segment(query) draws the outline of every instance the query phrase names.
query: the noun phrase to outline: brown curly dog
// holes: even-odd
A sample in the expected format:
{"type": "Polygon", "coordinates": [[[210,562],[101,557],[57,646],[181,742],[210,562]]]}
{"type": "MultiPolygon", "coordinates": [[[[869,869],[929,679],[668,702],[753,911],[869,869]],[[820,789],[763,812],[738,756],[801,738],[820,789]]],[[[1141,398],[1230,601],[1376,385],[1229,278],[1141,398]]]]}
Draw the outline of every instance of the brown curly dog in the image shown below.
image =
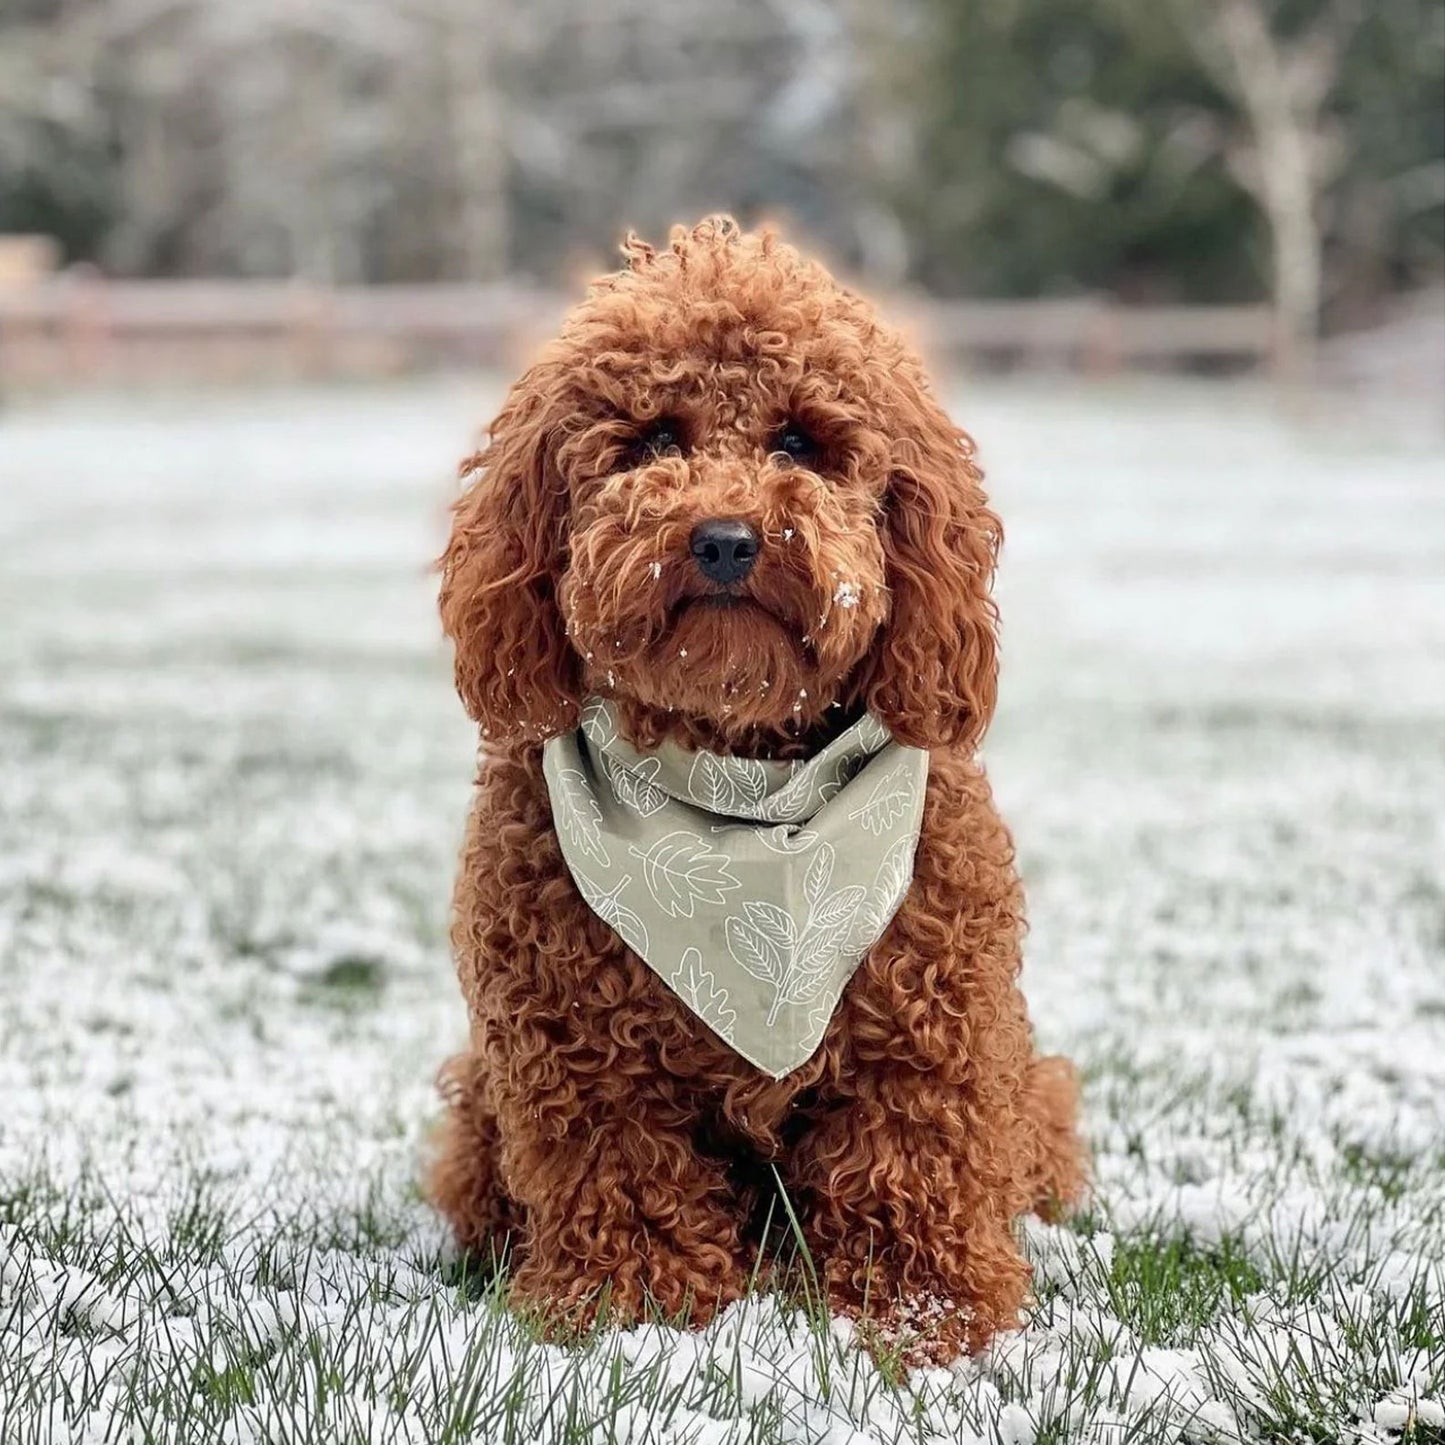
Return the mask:
{"type": "Polygon", "coordinates": [[[1074,1201],[1085,1179],[1073,1072],[1063,1059],[1036,1057],[1020,988],[1021,897],[1011,842],[975,753],[995,706],[997,613],[989,592],[1000,535],[968,437],[946,418],[912,352],[858,297],[771,234],[746,234],[722,217],[674,233],[666,251],[630,239],[625,270],[600,280],[506,399],[483,451],[468,460],[442,565],[441,616],[455,647],[456,686],[486,743],[455,892],[452,940],[470,1018],[470,1047],[442,1072],[447,1110],[427,1188],[464,1247],[487,1251],[512,1242],[511,1300],[556,1320],[635,1320],[653,1308],[701,1323],[748,1288],[775,1165],[836,1308],[899,1324],[924,1313],[940,1359],[1017,1323],[1030,1275],[1013,1230],[1019,1215],[1074,1201]],[[780,1081],[757,1070],[715,1036],[582,900],[560,852],[542,769],[542,741],[578,726],[580,700],[596,692],[613,699],[625,738],[646,749],[664,740],[752,757],[807,757],[867,708],[931,759],[914,878],[901,909],[853,976],[816,1054],[780,1081]],[[711,518],[741,519],[759,539],[755,563],[728,607],[688,551],[695,526],[711,518]],[[858,580],[856,605],[829,610],[839,576],[858,580]]]}

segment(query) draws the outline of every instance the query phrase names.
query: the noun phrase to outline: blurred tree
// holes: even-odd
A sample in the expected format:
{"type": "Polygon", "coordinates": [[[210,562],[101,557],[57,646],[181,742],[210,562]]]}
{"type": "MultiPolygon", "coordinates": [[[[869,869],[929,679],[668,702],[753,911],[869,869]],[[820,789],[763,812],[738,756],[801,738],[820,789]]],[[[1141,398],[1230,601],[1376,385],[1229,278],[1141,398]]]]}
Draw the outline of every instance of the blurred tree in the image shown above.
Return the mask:
{"type": "Polygon", "coordinates": [[[1277,320],[1277,356],[1288,371],[1309,367],[1318,330],[1323,297],[1323,192],[1345,167],[1348,144],[1329,108],[1340,82],[1345,57],[1362,16],[1355,0],[1332,0],[1313,6],[1291,27],[1285,6],[1276,0],[1173,0],[1181,33],[1207,73],[1234,105],[1242,121],[1239,139],[1224,149],[1229,171],[1258,202],[1271,232],[1272,288],[1277,320]]]}
{"type": "Polygon", "coordinates": [[[62,26],[59,0],[11,0],[0,16],[0,231],[41,232],[58,237],[68,255],[92,255],[115,220],[120,201],[111,182],[110,120],[93,80],[100,35],[92,17],[82,12],[62,26]]]}
{"type": "Polygon", "coordinates": [[[1347,145],[1346,164],[1326,199],[1327,302],[1347,317],[1369,314],[1392,289],[1439,277],[1445,245],[1445,4],[1440,0],[1371,0],[1345,63],[1337,91],[1336,116],[1347,145]]]}
{"type": "Polygon", "coordinates": [[[513,256],[545,274],[580,257],[611,251],[623,225],[657,237],[672,223],[724,208],[747,217],[783,213],[831,243],[850,261],[863,249],[859,226],[867,201],[853,162],[857,84],[862,71],[846,16],[835,0],[676,0],[662,7],[647,0],[555,0],[517,8],[507,80],[518,232],[525,242],[513,256]]]}
{"type": "Polygon", "coordinates": [[[1100,289],[1120,296],[1226,300],[1273,292],[1286,338],[1308,344],[1323,306],[1358,317],[1382,291],[1439,278],[1445,254],[1445,6],[1438,0],[1381,0],[1357,11],[1336,0],[1168,0],[920,0],[924,23],[904,49],[918,98],[912,147],[891,185],[915,248],[914,271],[935,290],[1020,296],[1100,289]]]}
{"type": "Polygon", "coordinates": [[[506,0],[490,0],[485,6],[453,0],[427,0],[413,8],[412,15],[432,25],[439,55],[446,122],[451,138],[451,169],[457,217],[453,272],[458,278],[491,281],[504,276],[509,271],[509,161],[502,77],[510,57],[511,9],[506,0]]]}
{"type": "Polygon", "coordinates": [[[1168,25],[1148,23],[1154,9],[1128,0],[983,0],[977,4],[924,0],[928,16],[913,57],[919,119],[912,166],[894,179],[925,283],[942,291],[1008,295],[1056,294],[1101,289],[1137,298],[1176,296],[1232,300],[1250,293],[1248,265],[1240,255],[1257,242],[1249,205],[1211,162],[1220,144],[1220,125],[1197,67],[1168,25]]]}
{"type": "Polygon", "coordinates": [[[329,284],[390,279],[484,279],[519,272],[547,280],[608,252],[627,225],[652,234],[713,208],[789,218],[839,260],[884,284],[910,280],[945,294],[1026,296],[1102,290],[1129,299],[1243,300],[1273,290],[1288,336],[1309,342],[1321,311],[1334,320],[1365,316],[1390,291],[1440,277],[1445,259],[1445,0],[835,0],[363,0],[5,0],[0,12],[0,229],[51,230],[75,256],[127,273],[294,275],[329,284]]]}

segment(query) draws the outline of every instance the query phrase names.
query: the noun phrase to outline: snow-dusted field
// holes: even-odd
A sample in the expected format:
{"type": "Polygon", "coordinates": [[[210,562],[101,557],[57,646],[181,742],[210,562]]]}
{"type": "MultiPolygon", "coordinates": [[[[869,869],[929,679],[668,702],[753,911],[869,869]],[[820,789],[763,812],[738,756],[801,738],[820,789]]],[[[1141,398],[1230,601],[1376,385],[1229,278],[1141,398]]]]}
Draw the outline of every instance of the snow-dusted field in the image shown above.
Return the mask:
{"type": "Polygon", "coordinates": [[[987,752],[1030,887],[1034,925],[1025,977],[1042,1042],[1083,1062],[1098,1181],[1093,1206],[1069,1228],[1029,1227],[1040,1297],[1029,1328],[954,1371],[884,1372],[803,1303],[753,1300],[696,1337],[653,1326],[568,1351],[536,1343],[451,1256],[414,1188],[436,1066],[464,1033],[443,937],[474,740],[451,693],[425,566],[439,544],[450,465],[497,394],[481,383],[246,397],[80,401],[0,415],[0,1441],[454,1441],[887,1442],[1442,1439],[1445,1422],[1445,458],[1438,439],[1390,431],[1340,404],[1288,424],[1249,388],[1039,383],[978,386],[956,409],[978,434],[1010,537],[1000,589],[1006,624],[1004,700],[987,752]]]}

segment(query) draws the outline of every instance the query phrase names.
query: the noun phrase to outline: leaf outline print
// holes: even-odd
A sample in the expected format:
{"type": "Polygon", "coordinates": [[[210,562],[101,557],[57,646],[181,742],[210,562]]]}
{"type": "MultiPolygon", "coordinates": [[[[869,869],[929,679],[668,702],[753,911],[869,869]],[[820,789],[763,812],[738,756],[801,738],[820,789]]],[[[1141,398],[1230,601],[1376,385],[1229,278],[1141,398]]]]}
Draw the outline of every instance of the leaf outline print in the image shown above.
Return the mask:
{"type": "Polygon", "coordinates": [[[580,894],[595,914],[613,929],[628,947],[640,955],[646,955],[650,948],[650,938],[645,924],[639,915],[620,901],[621,894],[632,884],[632,876],[624,874],[608,891],[580,870],[572,869],[572,876],[580,894]]]}
{"type": "Polygon", "coordinates": [[[736,1010],[731,1007],[727,989],[717,984],[713,972],[705,967],[700,950],[690,945],[683,953],[669,980],[670,985],[690,1009],[730,1045],[737,1020],[736,1010]]]}
{"type": "Polygon", "coordinates": [[[601,697],[591,697],[584,703],[579,716],[579,728],[588,741],[598,748],[605,748],[616,739],[616,728],[609,706],[601,697]]]}
{"type": "Polygon", "coordinates": [[[671,830],[645,851],[631,844],[628,853],[641,860],[643,881],[665,916],[693,918],[697,903],[722,905],[726,894],[742,886],[731,870],[731,859],[725,854],[713,852],[706,840],[688,829],[671,830]]]}
{"type": "Polygon", "coordinates": [[[721,759],[709,753],[699,751],[694,759],[688,775],[687,790],[690,796],[702,806],[715,813],[736,815],[757,807],[766,796],[767,778],[761,764],[752,759],[732,758],[721,759]]]}
{"type": "Polygon", "coordinates": [[[584,855],[609,868],[611,859],[602,837],[600,807],[592,795],[586,777],[575,769],[562,768],[558,770],[554,804],[560,795],[561,809],[554,808],[554,814],[560,812],[558,819],[563,833],[584,855]]]}
{"type": "Polygon", "coordinates": [[[662,769],[658,758],[640,758],[636,764],[628,764],[608,754],[603,754],[603,767],[614,794],[620,803],[642,817],[650,817],[666,805],[669,795],[655,782],[662,769]]]}
{"type": "Polygon", "coordinates": [[[877,781],[866,800],[848,814],[849,821],[858,821],[866,831],[880,835],[893,826],[912,804],[915,796],[912,781],[904,774],[892,771],[877,781]]]}

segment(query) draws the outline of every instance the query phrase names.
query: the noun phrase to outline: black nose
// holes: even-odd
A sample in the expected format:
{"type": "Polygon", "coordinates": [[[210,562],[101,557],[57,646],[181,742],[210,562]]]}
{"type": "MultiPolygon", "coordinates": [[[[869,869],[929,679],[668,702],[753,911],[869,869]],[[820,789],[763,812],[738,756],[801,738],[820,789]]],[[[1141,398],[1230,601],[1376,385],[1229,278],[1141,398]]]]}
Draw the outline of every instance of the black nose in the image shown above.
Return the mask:
{"type": "Polygon", "coordinates": [[[691,533],[690,550],[699,569],[709,580],[721,584],[729,584],[742,580],[751,571],[760,550],[760,540],[757,532],[747,523],[737,520],[709,519],[698,524],[691,533]]]}

